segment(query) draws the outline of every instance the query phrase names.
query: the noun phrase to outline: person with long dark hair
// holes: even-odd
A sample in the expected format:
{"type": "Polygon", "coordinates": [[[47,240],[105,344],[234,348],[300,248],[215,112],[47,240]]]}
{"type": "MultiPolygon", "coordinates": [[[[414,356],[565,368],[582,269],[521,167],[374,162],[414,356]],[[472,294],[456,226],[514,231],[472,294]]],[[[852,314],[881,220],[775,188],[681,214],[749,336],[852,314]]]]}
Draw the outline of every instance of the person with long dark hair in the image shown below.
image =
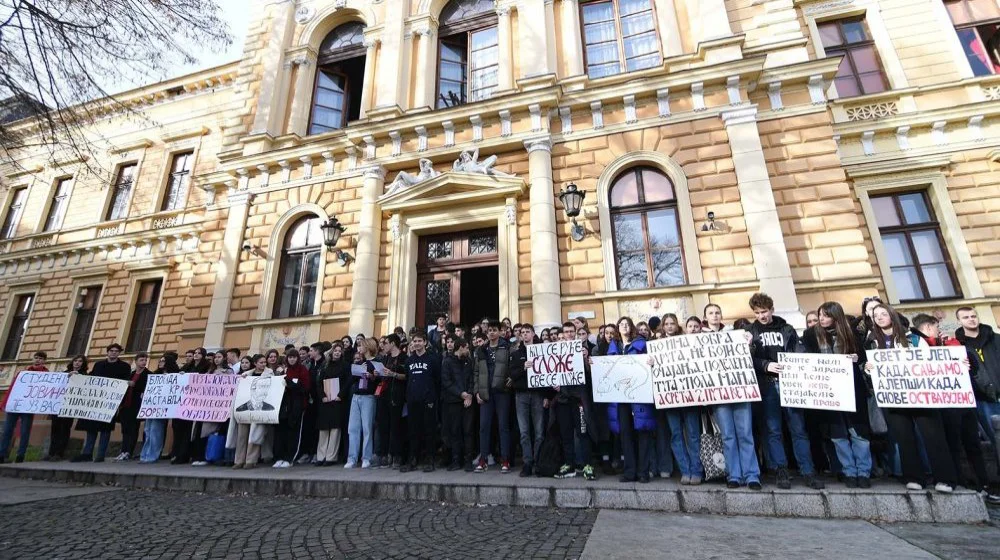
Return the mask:
{"type": "Polygon", "coordinates": [[[302,439],[301,429],[303,417],[308,400],[308,395],[312,388],[312,381],[309,371],[301,362],[299,351],[292,349],[285,352],[284,360],[285,392],[282,400],[279,418],[279,423],[275,431],[274,448],[275,468],[290,468],[299,450],[302,439]]]}
{"type": "MultiPolygon", "coordinates": [[[[63,418],[56,415],[50,415],[51,430],[50,437],[50,444],[48,452],[43,459],[45,461],[58,461],[64,459],[66,448],[68,445],[73,422],[73,418],[63,418]]],[[[73,357],[67,366],[66,372],[71,376],[75,374],[86,374],[88,369],[88,362],[87,357],[81,354],[73,357]]]]}
{"type": "MultiPolygon", "coordinates": [[[[251,440],[253,428],[259,425],[239,423],[237,429],[236,451],[233,469],[251,469],[256,468],[261,455],[263,437],[257,438],[255,442],[251,440]]],[[[267,359],[265,355],[257,354],[250,357],[255,368],[240,374],[244,377],[273,377],[273,371],[267,367],[267,359]]]]}
{"type": "MultiPolygon", "coordinates": [[[[649,483],[649,448],[650,434],[656,430],[653,404],[626,404],[618,403],[608,406],[609,421],[611,431],[620,435],[622,453],[624,457],[624,474],[620,477],[621,482],[634,482],[649,483]]],[[[621,317],[617,323],[617,337],[610,341],[606,355],[646,354],[646,340],[637,330],[631,317],[621,317]]]]}
{"type": "Polygon", "coordinates": [[[126,462],[132,460],[138,440],[141,421],[138,416],[148,376],[150,372],[147,367],[149,356],[147,352],[138,352],[135,358],[135,366],[129,383],[129,387],[119,409],[118,417],[121,424],[122,438],[121,452],[115,460],[117,462],[126,462]]]}
{"type": "MultiPolygon", "coordinates": [[[[140,451],[140,463],[154,463],[159,460],[164,446],[166,430],[168,419],[145,419],[143,447],[140,451]]],[[[150,375],[159,375],[180,372],[177,363],[177,355],[172,352],[167,352],[159,359],[157,369],[150,375]]]]}
{"type": "MultiPolygon", "coordinates": [[[[702,407],[693,406],[667,409],[658,412],[664,414],[670,430],[670,443],[674,459],[681,473],[680,485],[700,485],[704,477],[704,469],[700,456],[702,407]]],[[[677,336],[684,334],[696,334],[701,332],[702,321],[696,316],[689,317],[684,324],[685,332],[681,332],[677,317],[672,314],[666,314],[663,319],[662,330],[664,337],[677,336]]]]}
{"type": "Polygon", "coordinates": [[[324,367],[312,389],[314,401],[318,403],[316,407],[316,427],[318,431],[316,461],[315,466],[331,466],[338,462],[342,431],[346,424],[343,409],[351,384],[350,363],[344,355],[342,343],[334,342],[324,363],[324,367]],[[327,393],[325,381],[335,379],[339,388],[335,393],[327,393]]]}
{"type": "MultiPolygon", "coordinates": [[[[948,445],[939,409],[887,407],[883,411],[890,434],[898,446],[904,480],[908,490],[922,490],[926,481],[920,454],[921,440],[929,463],[936,490],[942,493],[951,493],[958,477],[948,451],[948,445]]],[[[881,303],[873,307],[872,314],[873,327],[867,338],[865,348],[869,350],[876,349],[907,348],[913,346],[898,314],[889,306],[881,303]]],[[[869,372],[877,366],[867,361],[864,369],[869,372]]]]}
{"type": "MultiPolygon", "coordinates": [[[[193,430],[195,422],[175,418],[170,420],[173,439],[170,464],[188,464],[191,460],[193,430]]],[[[213,366],[208,359],[204,348],[199,347],[193,350],[192,360],[186,363],[179,373],[194,374],[200,374],[207,373],[213,366]]]]}
{"type": "Polygon", "coordinates": [[[812,328],[805,331],[801,341],[807,353],[839,354],[848,356],[853,364],[853,380],[855,392],[855,413],[816,410],[810,412],[811,416],[819,425],[821,434],[831,439],[847,488],[870,488],[872,461],[870,440],[871,430],[867,411],[868,385],[861,370],[864,358],[859,351],[856,335],[857,331],[851,327],[842,306],[836,302],[826,302],[818,307],[818,323],[812,328]]]}

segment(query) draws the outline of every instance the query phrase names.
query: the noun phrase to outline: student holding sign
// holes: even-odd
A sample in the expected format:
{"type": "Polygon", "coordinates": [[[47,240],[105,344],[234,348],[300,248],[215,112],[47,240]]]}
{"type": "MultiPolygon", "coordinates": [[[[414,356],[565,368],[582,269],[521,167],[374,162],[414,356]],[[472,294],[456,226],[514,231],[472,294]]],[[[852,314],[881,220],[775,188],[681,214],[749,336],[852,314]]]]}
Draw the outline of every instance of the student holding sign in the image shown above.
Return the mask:
{"type": "MultiPolygon", "coordinates": [[[[73,418],[62,418],[55,414],[49,416],[50,424],[50,439],[49,450],[42,460],[45,461],[60,461],[64,459],[66,448],[68,445],[73,423],[73,418]]],[[[88,362],[86,357],[82,355],[77,355],[71,359],[66,371],[70,377],[75,374],[86,374],[88,366],[88,362]]]]}
{"type": "MultiPolygon", "coordinates": [[[[898,445],[904,479],[908,490],[922,490],[926,479],[921,459],[917,434],[918,429],[929,463],[937,492],[951,493],[957,480],[957,474],[949,454],[943,425],[939,410],[930,408],[914,408],[884,407],[883,411],[891,435],[898,445]]],[[[866,349],[908,348],[912,346],[898,314],[886,304],[879,304],[874,307],[872,318],[875,326],[869,333],[866,343],[866,349]]],[[[870,359],[865,366],[866,371],[871,371],[878,367],[887,367],[882,364],[874,364],[870,359]]],[[[874,390],[879,391],[880,387],[876,386],[874,390]]]]}
{"type": "Polygon", "coordinates": [[[787,426],[792,442],[793,452],[806,485],[814,489],[824,489],[824,484],[815,477],[809,438],[806,431],[803,408],[782,408],[779,387],[779,375],[781,368],[778,362],[778,354],[795,352],[800,342],[795,329],[782,318],[774,315],[773,299],[765,293],[755,293],[748,302],[757,320],[748,328],[753,337],[751,345],[754,365],[761,393],[767,433],[766,445],[768,450],[767,459],[777,470],[777,486],[781,489],[791,489],[791,483],[783,438],[783,424],[787,426]]]}
{"type": "MultiPolygon", "coordinates": [[[[164,446],[166,429],[168,420],[160,418],[149,418],[145,420],[143,446],[140,452],[140,463],[154,463],[159,460],[164,446]]],[[[179,367],[177,363],[177,355],[172,352],[167,352],[159,359],[157,367],[150,375],[157,376],[179,372],[179,367]]],[[[149,377],[146,378],[147,388],[150,384],[149,377]]]]}
{"type": "MultiPolygon", "coordinates": [[[[22,463],[28,448],[33,423],[34,415],[27,413],[6,412],[2,436],[0,436],[0,463],[6,463],[16,424],[20,423],[19,444],[14,463],[22,463]]],[[[47,356],[45,352],[40,351],[33,354],[33,366],[29,366],[23,371],[42,372],[49,372],[46,364],[47,356]]],[[[8,388],[0,405],[0,410],[6,410],[7,404],[11,392],[8,388]]],[[[20,371],[12,380],[11,387],[15,384],[21,373],[20,371]]]]}
{"type": "MultiPolygon", "coordinates": [[[[613,433],[619,434],[624,461],[624,472],[619,481],[627,483],[634,482],[648,483],[650,479],[649,451],[650,435],[656,428],[654,412],[655,408],[652,404],[619,404],[608,405],[609,423],[613,433]]],[[[646,354],[646,339],[639,334],[631,318],[622,316],[617,322],[617,336],[611,340],[606,355],[646,354]]]]}
{"type": "Polygon", "coordinates": [[[818,308],[818,323],[812,328],[806,330],[802,338],[803,347],[807,353],[840,354],[850,356],[854,367],[855,412],[815,411],[810,412],[820,426],[820,431],[831,439],[848,488],[869,488],[872,459],[870,448],[870,426],[867,413],[868,386],[859,367],[860,356],[855,335],[840,304],[836,302],[825,302],[818,308]]]}
{"type": "Polygon", "coordinates": [[[119,409],[118,418],[121,424],[122,438],[121,452],[115,460],[117,462],[131,461],[139,435],[140,421],[138,415],[149,372],[147,366],[149,357],[146,352],[141,352],[136,355],[135,362],[135,368],[130,378],[128,390],[119,409]]]}
{"type": "MultiPolygon", "coordinates": [[[[74,458],[71,462],[81,462],[85,461],[104,462],[111,433],[114,427],[114,422],[102,422],[94,420],[81,419],[77,421],[76,430],[86,431],[85,443],[81,454],[74,458]],[[94,454],[95,444],[97,444],[96,456],[94,454]]],[[[106,347],[106,358],[95,363],[93,369],[89,374],[94,377],[102,377],[120,380],[129,380],[132,372],[128,364],[118,358],[123,349],[119,344],[113,343],[106,347]]]]}

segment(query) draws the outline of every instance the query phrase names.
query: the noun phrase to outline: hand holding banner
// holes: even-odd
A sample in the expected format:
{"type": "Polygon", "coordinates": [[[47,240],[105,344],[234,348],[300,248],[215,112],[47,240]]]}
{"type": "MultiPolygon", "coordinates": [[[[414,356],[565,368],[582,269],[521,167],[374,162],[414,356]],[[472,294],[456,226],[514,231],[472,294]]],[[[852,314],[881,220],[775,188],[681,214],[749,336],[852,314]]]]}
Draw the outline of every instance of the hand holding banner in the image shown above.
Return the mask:
{"type": "Polygon", "coordinates": [[[854,389],[853,364],[849,356],[833,354],[801,354],[779,353],[778,357],[781,368],[779,375],[779,388],[782,407],[852,412],[856,412],[854,389]]]}
{"type": "Polygon", "coordinates": [[[60,417],[84,419],[107,423],[113,420],[118,408],[128,389],[128,381],[88,375],[73,375],[69,380],[59,415],[60,417]]]}
{"type": "Polygon", "coordinates": [[[578,340],[527,345],[527,360],[525,366],[527,371],[529,388],[536,388],[581,385],[585,384],[585,372],[583,360],[583,350],[582,341],[578,340]]]}
{"type": "Polygon", "coordinates": [[[592,358],[592,373],[594,402],[648,404],[653,403],[653,393],[650,366],[646,363],[648,356],[642,355],[627,355],[623,356],[600,356],[592,358]]]}
{"type": "Polygon", "coordinates": [[[877,403],[880,408],[976,408],[976,402],[968,370],[962,362],[968,357],[965,346],[945,346],[941,347],[920,347],[868,350],[867,355],[871,367],[868,371],[871,376],[877,403]]]}
{"type": "Polygon", "coordinates": [[[652,362],[651,366],[655,405],[657,409],[757,401],[761,399],[748,342],[748,332],[737,330],[668,337],[647,342],[647,350],[652,362]]]}

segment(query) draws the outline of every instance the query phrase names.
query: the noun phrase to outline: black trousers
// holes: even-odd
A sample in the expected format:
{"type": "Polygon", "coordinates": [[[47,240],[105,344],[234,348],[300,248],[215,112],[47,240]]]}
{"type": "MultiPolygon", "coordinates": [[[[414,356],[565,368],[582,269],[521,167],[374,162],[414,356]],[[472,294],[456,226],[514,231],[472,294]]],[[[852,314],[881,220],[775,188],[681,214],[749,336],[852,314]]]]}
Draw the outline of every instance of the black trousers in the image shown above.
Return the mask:
{"type": "Polygon", "coordinates": [[[620,431],[621,450],[624,457],[624,476],[630,479],[649,474],[649,432],[636,430],[634,428],[631,408],[631,404],[618,404],[618,420],[620,431]]]}
{"type": "Polygon", "coordinates": [[[137,410],[134,414],[130,412],[123,413],[120,419],[122,435],[122,444],[121,451],[129,453],[130,456],[134,454],[140,431],[141,421],[136,418],[137,410]]]}
{"type": "Polygon", "coordinates": [[[193,422],[179,419],[171,419],[171,427],[173,439],[170,455],[174,458],[176,463],[188,463],[191,459],[190,453],[193,422]]]}
{"type": "Polygon", "coordinates": [[[935,409],[912,409],[889,408],[883,409],[890,434],[898,445],[904,478],[906,483],[915,482],[924,485],[926,477],[924,473],[918,447],[917,430],[919,430],[935,482],[953,485],[957,483],[957,473],[950,453],[940,412],[935,409]]]}
{"type": "Polygon", "coordinates": [[[945,436],[954,466],[956,475],[961,475],[961,449],[964,448],[967,459],[976,477],[977,489],[985,488],[989,482],[985,461],[979,441],[979,427],[976,409],[942,409],[940,413],[944,426],[945,436]]]}
{"type": "Polygon", "coordinates": [[[578,399],[571,402],[563,402],[555,404],[556,417],[559,428],[560,440],[564,455],[563,463],[572,467],[581,468],[591,462],[591,444],[587,437],[581,430],[580,408],[581,404],[578,399]],[[577,440],[580,440],[580,447],[577,451],[577,440]]]}
{"type": "Polygon", "coordinates": [[[473,458],[478,448],[475,441],[474,423],[476,414],[473,406],[466,408],[462,402],[444,404],[442,423],[445,442],[451,452],[451,460],[453,464],[463,464],[473,458]]]}
{"type": "MultiPolygon", "coordinates": [[[[404,441],[405,437],[403,423],[403,404],[392,404],[389,396],[377,398],[376,405],[376,425],[378,432],[378,445],[375,450],[375,454],[380,456],[391,455],[400,458],[403,454],[404,441]]],[[[410,418],[412,422],[412,411],[410,418]]]]}
{"type": "Polygon", "coordinates": [[[436,440],[435,435],[437,424],[437,410],[433,403],[427,403],[414,401],[407,404],[408,416],[407,426],[409,431],[410,451],[410,463],[416,463],[422,458],[429,464],[433,464],[435,460],[436,440]]]}
{"type": "Polygon", "coordinates": [[[63,418],[56,416],[50,416],[51,424],[50,445],[48,455],[54,458],[63,458],[65,454],[70,438],[74,418],[63,418]]]}
{"type": "Polygon", "coordinates": [[[281,422],[276,427],[273,449],[274,453],[274,458],[276,461],[281,460],[290,462],[294,461],[300,449],[303,422],[303,415],[298,415],[281,422]]]}
{"type": "Polygon", "coordinates": [[[318,431],[315,426],[318,412],[318,403],[314,402],[306,406],[301,423],[301,440],[298,455],[308,455],[315,456],[317,451],[318,437],[318,431]]]}

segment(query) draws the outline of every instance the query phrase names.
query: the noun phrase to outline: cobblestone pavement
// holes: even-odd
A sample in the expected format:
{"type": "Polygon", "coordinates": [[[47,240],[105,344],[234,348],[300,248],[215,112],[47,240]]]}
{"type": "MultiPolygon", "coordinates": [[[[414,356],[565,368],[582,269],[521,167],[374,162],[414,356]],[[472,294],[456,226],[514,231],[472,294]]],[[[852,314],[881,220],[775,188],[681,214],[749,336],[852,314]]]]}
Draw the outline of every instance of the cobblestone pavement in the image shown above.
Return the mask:
{"type": "Polygon", "coordinates": [[[580,558],[597,515],[597,511],[533,508],[456,506],[422,502],[244,497],[130,490],[78,497],[68,497],[0,507],[0,559],[43,558],[47,560],[86,558],[117,559],[219,559],[382,558],[580,558]]]}

